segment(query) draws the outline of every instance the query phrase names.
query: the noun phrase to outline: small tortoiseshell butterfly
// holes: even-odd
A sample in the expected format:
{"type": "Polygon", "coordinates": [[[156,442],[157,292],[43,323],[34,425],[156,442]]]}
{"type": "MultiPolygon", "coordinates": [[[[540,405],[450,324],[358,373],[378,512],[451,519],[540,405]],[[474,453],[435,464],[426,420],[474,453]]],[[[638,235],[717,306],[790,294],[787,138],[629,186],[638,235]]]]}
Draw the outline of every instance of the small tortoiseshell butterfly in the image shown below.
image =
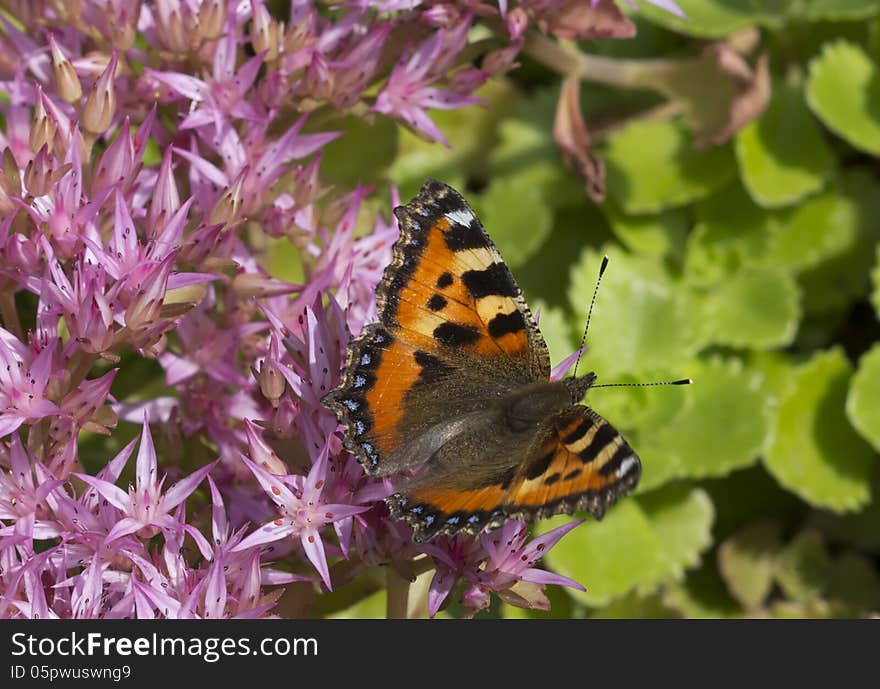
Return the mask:
{"type": "Polygon", "coordinates": [[[510,518],[529,520],[586,509],[599,519],[616,500],[634,489],[641,472],[640,460],[620,434],[591,408],[579,404],[597,377],[592,373],[551,383],[548,348],[513,277],[473,211],[458,192],[438,181],[427,181],[413,201],[394,210],[402,232],[377,292],[379,322],[368,325],[350,344],[341,384],[322,401],[336,412],[345,429],[344,446],[356,456],[370,476],[401,476],[387,502],[393,516],[412,524],[416,541],[425,541],[440,533],[473,532],[498,526],[510,518]]]}

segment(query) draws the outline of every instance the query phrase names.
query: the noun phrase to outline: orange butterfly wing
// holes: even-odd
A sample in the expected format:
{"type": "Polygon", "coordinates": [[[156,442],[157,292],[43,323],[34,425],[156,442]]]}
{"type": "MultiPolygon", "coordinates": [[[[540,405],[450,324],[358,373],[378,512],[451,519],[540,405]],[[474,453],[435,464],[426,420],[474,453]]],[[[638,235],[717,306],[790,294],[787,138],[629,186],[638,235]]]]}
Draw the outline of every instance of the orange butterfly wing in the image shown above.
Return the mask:
{"type": "MultiPolygon", "coordinates": [[[[419,382],[429,386],[467,361],[496,361],[510,378],[510,385],[549,379],[550,365],[548,350],[516,283],[472,209],[456,191],[438,182],[428,181],[414,200],[394,210],[402,232],[377,292],[379,323],[371,324],[351,343],[341,385],[325,398],[325,404],[335,411],[346,427],[345,446],[358,457],[368,473],[386,475],[402,469],[402,464],[385,462],[399,447],[405,431],[401,428],[407,406],[405,397],[419,382]]],[[[450,414],[453,404],[438,407],[438,415],[450,414]]]]}
{"type": "Polygon", "coordinates": [[[577,405],[562,412],[555,421],[555,429],[540,445],[529,461],[502,482],[467,490],[426,486],[393,496],[391,502],[392,515],[408,520],[416,530],[416,540],[427,540],[439,533],[477,532],[484,528],[498,526],[510,517],[529,521],[558,514],[588,511],[599,519],[617,499],[634,490],[641,473],[641,461],[626,441],[610,424],[588,407],[577,405]]]}

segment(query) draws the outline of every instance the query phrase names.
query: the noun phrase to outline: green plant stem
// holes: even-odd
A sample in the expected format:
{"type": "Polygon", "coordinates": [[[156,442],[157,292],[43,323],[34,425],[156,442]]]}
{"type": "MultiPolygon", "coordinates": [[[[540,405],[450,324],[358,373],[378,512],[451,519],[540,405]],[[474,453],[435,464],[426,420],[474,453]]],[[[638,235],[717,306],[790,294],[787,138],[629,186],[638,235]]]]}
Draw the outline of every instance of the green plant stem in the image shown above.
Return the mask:
{"type": "Polygon", "coordinates": [[[410,582],[400,576],[392,566],[386,566],[386,583],[387,593],[386,616],[389,619],[406,619],[407,616],[410,582]]]}
{"type": "Polygon", "coordinates": [[[574,76],[588,81],[626,88],[651,88],[650,74],[655,70],[668,68],[675,61],[661,60],[616,59],[586,54],[574,47],[570,48],[537,32],[529,32],[524,45],[524,52],[546,66],[564,76],[574,76]]]}

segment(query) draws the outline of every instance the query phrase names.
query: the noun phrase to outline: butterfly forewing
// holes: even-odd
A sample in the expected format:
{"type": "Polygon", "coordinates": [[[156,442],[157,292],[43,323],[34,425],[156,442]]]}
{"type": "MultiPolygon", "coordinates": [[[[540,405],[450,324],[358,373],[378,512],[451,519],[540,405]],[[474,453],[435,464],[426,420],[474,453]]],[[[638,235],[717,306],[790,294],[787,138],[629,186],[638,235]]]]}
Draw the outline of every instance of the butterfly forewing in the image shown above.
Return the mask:
{"type": "Polygon", "coordinates": [[[551,366],[547,349],[518,287],[500,255],[472,210],[460,195],[449,187],[438,182],[427,182],[413,202],[394,210],[401,228],[401,237],[395,247],[394,258],[383,279],[378,298],[380,320],[391,328],[399,328],[399,336],[421,345],[429,338],[430,353],[443,357],[462,351],[482,360],[501,357],[525,369],[532,378],[547,380],[551,366]]]}

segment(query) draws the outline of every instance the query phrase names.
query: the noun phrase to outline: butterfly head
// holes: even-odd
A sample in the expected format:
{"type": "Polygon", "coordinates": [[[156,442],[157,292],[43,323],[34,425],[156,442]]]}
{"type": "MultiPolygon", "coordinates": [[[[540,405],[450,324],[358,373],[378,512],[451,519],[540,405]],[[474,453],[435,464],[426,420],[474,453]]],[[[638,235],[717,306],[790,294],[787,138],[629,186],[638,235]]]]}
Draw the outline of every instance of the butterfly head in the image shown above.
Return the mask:
{"type": "Polygon", "coordinates": [[[564,379],[563,383],[569,392],[572,404],[577,404],[583,399],[589,389],[594,383],[596,379],[596,374],[591,372],[579,377],[571,377],[564,379]]]}

